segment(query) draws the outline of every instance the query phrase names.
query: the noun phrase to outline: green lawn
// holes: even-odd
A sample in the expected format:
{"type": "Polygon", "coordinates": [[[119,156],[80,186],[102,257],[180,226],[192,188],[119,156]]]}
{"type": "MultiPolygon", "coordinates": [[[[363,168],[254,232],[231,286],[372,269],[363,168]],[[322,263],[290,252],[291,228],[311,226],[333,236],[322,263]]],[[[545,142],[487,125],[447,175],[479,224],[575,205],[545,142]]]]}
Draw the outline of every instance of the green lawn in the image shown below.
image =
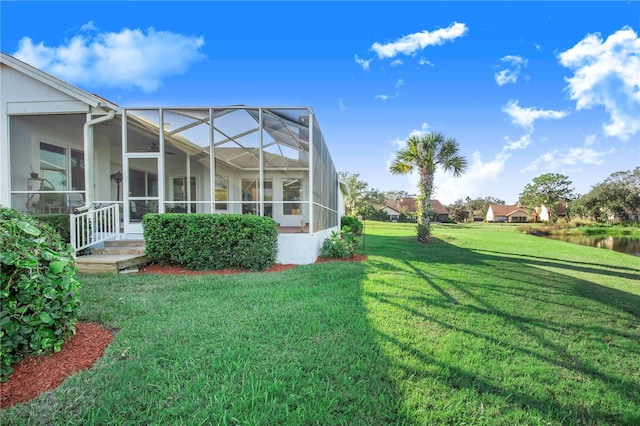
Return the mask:
{"type": "Polygon", "coordinates": [[[59,389],[0,413],[0,424],[245,424],[394,425],[398,424],[583,425],[640,425],[640,259],[629,255],[519,234],[511,225],[435,225],[433,243],[423,246],[414,240],[414,225],[367,222],[364,245],[368,260],[361,263],[334,262],[303,266],[280,273],[168,277],[143,275],[82,276],[83,320],[98,321],[119,331],[102,359],[91,369],[68,378],[59,389]]]}

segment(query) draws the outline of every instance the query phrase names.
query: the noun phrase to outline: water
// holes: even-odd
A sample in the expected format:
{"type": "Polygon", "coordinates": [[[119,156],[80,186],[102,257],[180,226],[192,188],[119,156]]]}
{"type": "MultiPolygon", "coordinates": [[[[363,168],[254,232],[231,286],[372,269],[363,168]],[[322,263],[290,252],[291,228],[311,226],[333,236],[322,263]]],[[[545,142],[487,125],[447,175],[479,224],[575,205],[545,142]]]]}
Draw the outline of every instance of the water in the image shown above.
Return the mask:
{"type": "Polygon", "coordinates": [[[545,237],[546,238],[577,244],[607,249],[637,256],[640,256],[640,238],[636,237],[624,237],[602,236],[576,236],[554,235],[550,235],[545,237]]]}

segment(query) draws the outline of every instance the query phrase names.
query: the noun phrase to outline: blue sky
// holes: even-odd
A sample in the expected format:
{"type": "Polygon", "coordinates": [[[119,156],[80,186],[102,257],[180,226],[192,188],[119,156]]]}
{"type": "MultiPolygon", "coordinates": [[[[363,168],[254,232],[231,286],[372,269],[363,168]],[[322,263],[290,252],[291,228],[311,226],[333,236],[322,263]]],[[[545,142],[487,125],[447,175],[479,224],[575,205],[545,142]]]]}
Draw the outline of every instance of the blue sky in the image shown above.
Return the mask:
{"type": "Polygon", "coordinates": [[[435,196],[447,205],[459,198],[493,196],[514,204],[525,185],[538,175],[550,172],[567,174],[582,195],[614,172],[640,166],[640,2],[204,2],[1,2],[0,49],[120,106],[217,106],[228,104],[313,107],[338,170],[356,173],[374,189],[415,192],[416,176],[392,176],[387,168],[397,150],[412,133],[438,131],[458,140],[462,154],[469,160],[468,171],[460,178],[437,174],[435,196]]]}

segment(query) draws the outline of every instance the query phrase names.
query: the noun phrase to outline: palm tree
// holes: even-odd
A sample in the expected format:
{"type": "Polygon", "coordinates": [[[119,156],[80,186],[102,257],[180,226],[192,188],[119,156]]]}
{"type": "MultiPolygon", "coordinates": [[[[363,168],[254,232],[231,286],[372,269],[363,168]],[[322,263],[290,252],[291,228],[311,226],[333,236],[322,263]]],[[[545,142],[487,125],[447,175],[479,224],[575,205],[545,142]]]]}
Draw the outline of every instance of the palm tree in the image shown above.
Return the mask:
{"type": "Polygon", "coordinates": [[[442,133],[438,132],[419,136],[409,136],[406,147],[399,150],[390,166],[391,174],[406,174],[416,171],[419,175],[417,205],[418,225],[417,230],[419,242],[428,242],[430,235],[430,200],[434,187],[434,177],[436,170],[440,168],[447,172],[452,172],[457,178],[466,170],[467,160],[459,154],[458,142],[453,138],[445,138],[442,133]]]}

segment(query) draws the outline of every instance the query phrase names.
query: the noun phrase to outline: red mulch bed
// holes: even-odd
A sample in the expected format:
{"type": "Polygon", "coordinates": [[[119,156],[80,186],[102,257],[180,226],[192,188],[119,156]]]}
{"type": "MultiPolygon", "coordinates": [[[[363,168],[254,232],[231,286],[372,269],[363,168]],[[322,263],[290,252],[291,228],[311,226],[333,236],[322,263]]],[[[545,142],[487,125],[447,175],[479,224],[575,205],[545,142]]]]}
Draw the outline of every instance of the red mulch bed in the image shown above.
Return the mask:
{"type": "MultiPolygon", "coordinates": [[[[103,354],[105,349],[113,338],[113,334],[97,324],[78,322],[76,326],[76,334],[64,344],[59,352],[50,355],[29,357],[24,359],[13,365],[14,371],[7,382],[0,383],[0,410],[34,398],[44,392],[52,390],[59,386],[66,377],[76,372],[90,368],[103,354]]],[[[140,273],[186,275],[225,274],[241,273],[246,271],[230,269],[211,271],[192,271],[180,266],[165,266],[154,264],[141,268],[140,273]]],[[[337,261],[361,261],[366,260],[367,256],[358,254],[351,258],[339,259],[328,259],[318,258],[317,263],[337,261]]],[[[277,264],[262,272],[277,272],[290,269],[296,266],[291,264],[277,264]]]]}
{"type": "Polygon", "coordinates": [[[0,383],[0,409],[4,409],[19,403],[27,401],[44,392],[54,389],[60,385],[66,377],[76,372],[90,368],[96,360],[102,356],[105,349],[114,337],[111,332],[94,323],[77,322],[76,327],[76,333],[64,344],[59,352],[50,355],[42,356],[27,357],[13,365],[14,370],[7,382],[0,383]]]}

